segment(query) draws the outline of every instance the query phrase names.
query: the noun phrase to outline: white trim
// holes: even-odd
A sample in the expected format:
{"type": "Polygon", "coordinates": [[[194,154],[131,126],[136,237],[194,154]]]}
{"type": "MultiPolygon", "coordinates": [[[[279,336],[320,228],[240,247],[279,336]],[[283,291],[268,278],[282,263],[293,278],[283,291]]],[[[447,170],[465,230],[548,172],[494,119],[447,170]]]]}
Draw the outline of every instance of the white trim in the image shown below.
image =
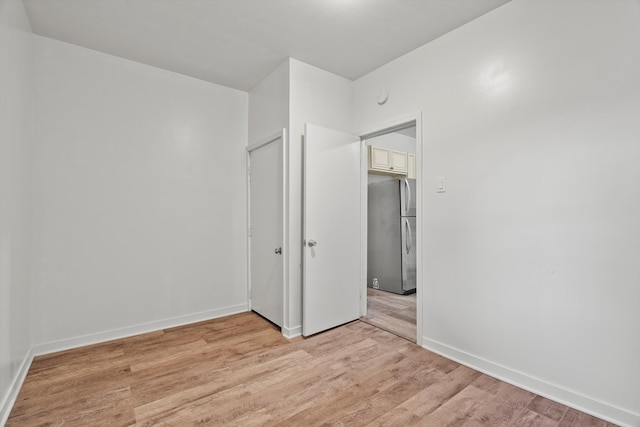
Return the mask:
{"type": "Polygon", "coordinates": [[[535,377],[466,352],[423,336],[423,348],[498,379],[523,389],[576,409],[612,423],[627,427],[640,426],[640,415],[584,395],[577,392],[535,377]]]}
{"type": "Polygon", "coordinates": [[[361,207],[362,217],[361,242],[364,255],[361,261],[362,265],[361,304],[360,310],[362,316],[366,315],[367,283],[366,284],[367,261],[366,253],[367,249],[367,185],[368,169],[366,159],[366,140],[378,136],[404,128],[410,123],[415,123],[416,129],[416,245],[416,326],[416,343],[422,346],[423,314],[423,264],[422,259],[424,235],[423,220],[424,216],[423,201],[423,167],[424,163],[422,110],[402,117],[379,124],[372,128],[359,132],[363,145],[364,161],[361,162],[361,178],[362,182],[361,207]]]}
{"type": "Polygon", "coordinates": [[[289,242],[290,215],[289,202],[290,198],[289,191],[289,142],[286,128],[282,128],[282,151],[283,176],[282,189],[283,199],[283,239],[282,243],[283,253],[283,323],[281,329],[286,338],[285,329],[289,330],[291,314],[290,299],[291,292],[290,289],[289,270],[291,254],[289,242]]]}
{"type": "Polygon", "coordinates": [[[285,338],[290,339],[295,338],[302,335],[302,326],[299,325],[291,328],[288,328],[282,327],[282,333],[285,338]]]}
{"type": "Polygon", "coordinates": [[[367,283],[368,239],[368,157],[368,151],[365,137],[361,137],[361,180],[361,209],[361,259],[360,257],[361,269],[360,312],[360,316],[363,317],[367,315],[367,283]]]}
{"type": "MultiPolygon", "coordinates": [[[[398,117],[394,119],[379,123],[376,125],[363,129],[358,132],[362,139],[370,138],[388,133],[400,129],[404,128],[404,125],[415,120],[422,118],[422,109],[413,113],[398,117]]],[[[416,131],[416,140],[418,136],[417,128],[416,131]]]]}
{"type": "Polygon", "coordinates": [[[423,115],[422,111],[418,111],[415,115],[416,135],[416,204],[416,260],[416,316],[417,336],[416,343],[421,346],[423,343],[423,311],[424,291],[423,246],[425,239],[425,228],[423,227],[425,214],[423,202],[424,187],[423,185],[424,167],[425,163],[424,158],[423,119],[423,115]]]}
{"type": "Polygon", "coordinates": [[[276,141],[281,138],[285,139],[284,138],[286,131],[287,130],[283,129],[282,130],[247,146],[246,151],[249,152],[254,151],[264,146],[276,141]]]}
{"type": "Polygon", "coordinates": [[[239,313],[248,311],[247,303],[232,306],[160,320],[97,333],[59,340],[36,345],[33,348],[34,355],[42,355],[75,348],[99,343],[128,337],[165,329],[213,319],[239,313]]]}
{"type": "Polygon", "coordinates": [[[11,384],[0,405],[0,426],[4,426],[16,401],[17,397],[26,377],[33,360],[34,356],[33,348],[31,348],[24,357],[19,369],[16,374],[11,384]]]}
{"type": "Polygon", "coordinates": [[[247,269],[246,274],[247,279],[246,288],[247,293],[246,298],[248,310],[252,310],[251,295],[251,237],[250,233],[251,227],[251,199],[250,195],[251,183],[251,154],[251,150],[247,146],[246,157],[246,187],[245,191],[246,205],[246,257],[247,261],[246,268],[247,269]]]}

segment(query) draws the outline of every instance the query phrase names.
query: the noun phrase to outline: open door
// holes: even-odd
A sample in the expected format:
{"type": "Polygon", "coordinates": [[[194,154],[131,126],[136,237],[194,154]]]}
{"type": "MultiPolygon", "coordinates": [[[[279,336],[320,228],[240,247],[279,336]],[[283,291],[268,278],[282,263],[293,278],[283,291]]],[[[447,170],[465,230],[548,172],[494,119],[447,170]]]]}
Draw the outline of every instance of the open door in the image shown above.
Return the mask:
{"type": "Polygon", "coordinates": [[[284,211],[283,202],[283,153],[284,133],[248,148],[249,172],[249,256],[250,308],[282,328],[283,323],[284,277],[283,245],[284,241],[283,226],[284,211]]]}
{"type": "Polygon", "coordinates": [[[357,319],[360,315],[361,245],[360,139],[352,135],[306,123],[304,143],[304,187],[303,237],[305,241],[303,259],[303,335],[308,336],[357,319]]]}

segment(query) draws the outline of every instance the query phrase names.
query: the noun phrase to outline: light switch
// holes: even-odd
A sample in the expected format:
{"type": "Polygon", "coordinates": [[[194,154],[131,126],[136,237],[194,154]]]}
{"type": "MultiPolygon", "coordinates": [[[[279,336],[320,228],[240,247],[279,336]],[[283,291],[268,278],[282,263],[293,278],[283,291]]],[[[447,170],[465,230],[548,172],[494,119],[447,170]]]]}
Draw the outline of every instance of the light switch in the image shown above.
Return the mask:
{"type": "Polygon", "coordinates": [[[446,192],[445,185],[445,178],[443,177],[438,177],[437,180],[437,191],[438,193],[442,193],[446,192]]]}

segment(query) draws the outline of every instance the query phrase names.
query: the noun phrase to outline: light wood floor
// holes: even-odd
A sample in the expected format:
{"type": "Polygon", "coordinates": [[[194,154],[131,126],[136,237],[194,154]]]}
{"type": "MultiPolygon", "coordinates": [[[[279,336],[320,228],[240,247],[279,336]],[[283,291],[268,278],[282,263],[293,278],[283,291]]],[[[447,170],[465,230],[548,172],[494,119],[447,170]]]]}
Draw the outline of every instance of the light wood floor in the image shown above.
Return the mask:
{"type": "Polygon", "coordinates": [[[288,341],[269,323],[252,312],[39,357],[33,363],[8,421],[8,426],[54,425],[87,426],[213,425],[262,426],[279,425],[420,426],[608,426],[605,422],[489,377],[429,352],[406,340],[360,321],[353,322],[307,339],[288,341]]]}
{"type": "Polygon", "coordinates": [[[367,316],[361,318],[361,320],[409,340],[415,343],[417,338],[416,315],[416,294],[401,295],[375,289],[367,288],[367,316]]]}

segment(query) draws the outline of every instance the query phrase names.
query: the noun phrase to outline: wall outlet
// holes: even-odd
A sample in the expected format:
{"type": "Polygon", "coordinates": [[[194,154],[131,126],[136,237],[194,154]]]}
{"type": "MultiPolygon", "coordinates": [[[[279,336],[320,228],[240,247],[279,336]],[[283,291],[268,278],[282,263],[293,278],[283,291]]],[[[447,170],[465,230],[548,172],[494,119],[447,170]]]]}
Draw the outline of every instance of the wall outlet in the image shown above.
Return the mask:
{"type": "Polygon", "coordinates": [[[378,280],[377,278],[373,278],[372,284],[372,288],[375,289],[379,289],[379,285],[378,280]]]}

